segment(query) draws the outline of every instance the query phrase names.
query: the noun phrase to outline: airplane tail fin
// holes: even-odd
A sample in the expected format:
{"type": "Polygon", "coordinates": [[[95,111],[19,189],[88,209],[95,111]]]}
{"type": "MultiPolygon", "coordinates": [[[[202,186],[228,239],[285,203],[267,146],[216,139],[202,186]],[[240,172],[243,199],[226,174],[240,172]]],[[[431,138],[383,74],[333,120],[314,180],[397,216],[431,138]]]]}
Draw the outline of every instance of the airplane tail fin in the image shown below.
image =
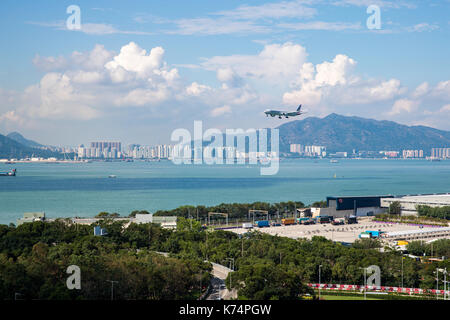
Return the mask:
{"type": "Polygon", "coordinates": [[[300,104],[297,109],[298,113],[301,109],[302,105],[300,104]]]}

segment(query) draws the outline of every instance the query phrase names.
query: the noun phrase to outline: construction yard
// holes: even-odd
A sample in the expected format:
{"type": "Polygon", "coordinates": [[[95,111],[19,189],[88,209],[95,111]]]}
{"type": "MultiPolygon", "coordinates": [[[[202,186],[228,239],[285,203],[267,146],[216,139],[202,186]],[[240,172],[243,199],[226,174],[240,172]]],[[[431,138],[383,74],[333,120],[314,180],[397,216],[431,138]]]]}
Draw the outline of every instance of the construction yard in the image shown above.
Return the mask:
{"type": "MultiPolygon", "coordinates": [[[[274,226],[262,228],[252,228],[255,230],[272,235],[287,237],[295,239],[300,238],[305,238],[310,239],[314,236],[322,236],[334,241],[351,243],[358,239],[360,233],[369,230],[387,232],[394,232],[412,230],[419,230],[419,225],[412,225],[395,223],[377,222],[373,221],[373,217],[360,217],[357,224],[347,224],[334,226],[329,223],[323,224],[302,225],[274,226]]],[[[238,228],[230,230],[236,233],[241,234],[248,232],[250,229],[238,228]]]]}

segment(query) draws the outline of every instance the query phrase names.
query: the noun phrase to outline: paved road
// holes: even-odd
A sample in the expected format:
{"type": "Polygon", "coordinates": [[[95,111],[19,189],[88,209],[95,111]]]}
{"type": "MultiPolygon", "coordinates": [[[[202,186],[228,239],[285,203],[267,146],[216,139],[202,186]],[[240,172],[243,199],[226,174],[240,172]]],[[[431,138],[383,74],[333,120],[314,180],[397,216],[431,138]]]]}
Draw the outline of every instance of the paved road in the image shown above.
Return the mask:
{"type": "Polygon", "coordinates": [[[225,282],[228,275],[232,270],[222,265],[214,263],[211,263],[213,267],[213,272],[212,270],[213,277],[211,281],[211,288],[212,286],[211,292],[207,298],[207,300],[229,300],[227,299],[237,298],[237,294],[236,290],[229,291],[226,287],[225,282]]]}
{"type": "MultiPolygon", "coordinates": [[[[211,281],[211,291],[206,300],[224,300],[233,299],[237,298],[237,291],[235,290],[230,291],[226,288],[225,281],[229,273],[234,271],[229,268],[219,264],[210,262],[213,267],[212,273],[213,277],[211,281]]],[[[169,253],[163,252],[156,252],[168,258],[169,253]]]]}

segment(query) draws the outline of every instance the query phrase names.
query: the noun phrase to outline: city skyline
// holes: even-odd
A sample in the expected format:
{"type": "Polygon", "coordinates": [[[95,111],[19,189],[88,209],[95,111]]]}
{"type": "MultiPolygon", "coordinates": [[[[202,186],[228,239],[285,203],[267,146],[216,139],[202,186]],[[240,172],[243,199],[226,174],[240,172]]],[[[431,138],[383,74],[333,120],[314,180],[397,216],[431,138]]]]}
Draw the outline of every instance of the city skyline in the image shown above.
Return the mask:
{"type": "Polygon", "coordinates": [[[448,2],[396,1],[305,0],[301,1],[230,1],[223,3],[201,1],[189,5],[175,1],[164,7],[160,2],[132,1],[130,5],[115,1],[98,1],[94,6],[87,1],[61,1],[51,7],[45,2],[22,1],[19,7],[14,1],[3,1],[0,16],[3,36],[8,39],[9,47],[0,53],[0,133],[17,131],[49,145],[67,143],[74,145],[94,138],[162,144],[170,142],[170,133],[177,128],[192,128],[194,120],[203,120],[206,127],[225,128],[274,127],[284,123],[276,119],[265,119],[263,112],[268,107],[293,107],[302,102],[310,115],[321,117],[333,113],[394,121],[409,125],[426,125],[447,131],[450,118],[449,42],[448,2]],[[81,15],[81,29],[69,30],[66,25],[69,5],[78,5],[81,15]],[[369,5],[377,5],[381,14],[381,29],[368,29],[369,5]],[[7,33],[14,29],[14,38],[7,33]]]}

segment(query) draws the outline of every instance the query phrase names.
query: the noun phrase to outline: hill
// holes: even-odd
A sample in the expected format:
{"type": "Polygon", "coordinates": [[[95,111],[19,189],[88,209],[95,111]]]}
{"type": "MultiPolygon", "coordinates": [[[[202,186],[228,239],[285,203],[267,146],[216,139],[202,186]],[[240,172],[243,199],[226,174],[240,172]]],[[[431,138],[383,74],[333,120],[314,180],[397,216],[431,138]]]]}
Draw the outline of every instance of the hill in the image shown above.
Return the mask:
{"type": "Polygon", "coordinates": [[[431,148],[438,147],[450,147],[450,131],[445,131],[423,126],[408,126],[385,120],[381,121],[352,116],[354,117],[343,116],[333,113],[323,118],[311,117],[301,120],[293,121],[282,125],[278,127],[280,135],[280,152],[289,152],[290,144],[315,145],[327,146],[327,152],[343,151],[350,152],[354,149],[358,151],[370,151],[416,149],[423,149],[425,154],[430,154],[431,148]]]}
{"type": "Polygon", "coordinates": [[[9,159],[13,158],[17,159],[34,156],[37,157],[42,157],[46,158],[51,157],[60,157],[62,156],[58,153],[47,150],[32,147],[22,144],[17,141],[6,136],[0,134],[0,158],[5,158],[9,159]]]}
{"type": "Polygon", "coordinates": [[[43,145],[36,142],[32,140],[29,140],[22,136],[20,133],[16,132],[12,132],[5,136],[25,146],[33,148],[45,148],[47,147],[43,145]]]}

